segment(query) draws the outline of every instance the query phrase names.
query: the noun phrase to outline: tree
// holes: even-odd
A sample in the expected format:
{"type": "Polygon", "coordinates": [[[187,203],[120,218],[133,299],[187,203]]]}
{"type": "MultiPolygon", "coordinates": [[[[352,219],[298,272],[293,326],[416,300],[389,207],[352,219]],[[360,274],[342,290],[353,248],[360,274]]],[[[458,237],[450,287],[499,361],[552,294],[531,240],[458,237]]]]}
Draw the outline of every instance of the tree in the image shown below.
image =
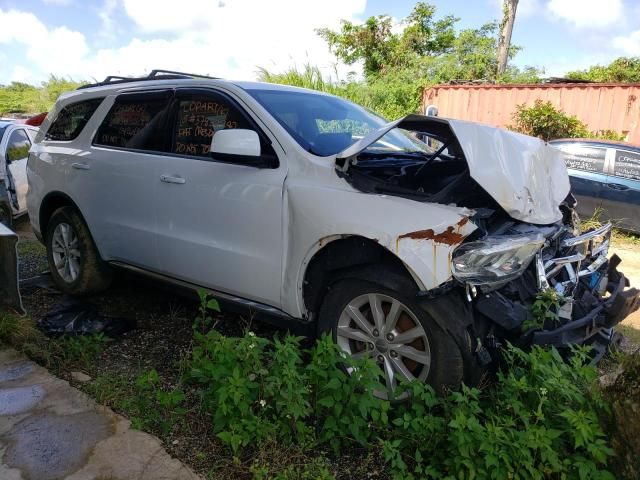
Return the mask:
{"type": "Polygon", "coordinates": [[[332,52],[341,60],[348,64],[363,61],[365,76],[369,77],[398,68],[405,68],[413,64],[422,57],[440,55],[451,51],[456,37],[454,26],[458,19],[450,15],[438,20],[435,19],[436,7],[419,1],[408,17],[403,20],[404,30],[400,33],[393,33],[392,19],[387,15],[371,17],[360,26],[344,20],[339,32],[324,28],[317,30],[318,34],[326,40],[332,52]]]}
{"type": "Polygon", "coordinates": [[[606,66],[596,65],[584,70],[573,71],[566,74],[567,78],[578,80],[586,80],[596,82],[620,82],[625,83],[640,82],[640,57],[619,57],[606,66]]]}
{"type": "Polygon", "coordinates": [[[518,2],[518,0],[504,0],[503,5],[503,17],[500,29],[500,35],[498,43],[498,51],[497,55],[498,59],[497,75],[500,76],[504,74],[506,70],[508,60],[512,34],[518,2]]]}
{"type": "MultiPolygon", "coordinates": [[[[471,81],[498,81],[508,82],[519,81],[530,83],[539,81],[537,69],[529,68],[522,71],[516,67],[505,68],[499,76],[496,51],[497,23],[488,23],[476,29],[466,29],[456,33],[455,26],[459,19],[449,15],[436,19],[436,7],[420,1],[414,8],[408,17],[401,21],[403,28],[401,32],[394,31],[391,17],[384,15],[368,18],[361,26],[343,20],[340,31],[325,29],[318,30],[319,35],[326,40],[331,50],[337,58],[348,64],[363,61],[365,77],[368,83],[379,83],[392,76],[411,82],[411,90],[419,84],[418,90],[430,83],[456,80],[471,81]]],[[[520,48],[508,45],[506,49],[507,58],[512,58],[520,48]]]]}

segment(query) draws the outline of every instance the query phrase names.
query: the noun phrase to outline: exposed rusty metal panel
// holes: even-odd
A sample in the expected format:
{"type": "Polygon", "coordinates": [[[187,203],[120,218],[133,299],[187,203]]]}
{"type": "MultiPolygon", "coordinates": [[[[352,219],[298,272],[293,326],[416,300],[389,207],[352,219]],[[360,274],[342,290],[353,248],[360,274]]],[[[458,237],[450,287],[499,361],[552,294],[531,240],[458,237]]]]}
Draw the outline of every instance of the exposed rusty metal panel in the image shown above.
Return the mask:
{"type": "Polygon", "coordinates": [[[423,106],[436,105],[442,117],[476,121],[504,128],[513,122],[512,115],[519,104],[531,105],[538,99],[550,102],[567,113],[575,116],[587,124],[590,130],[602,130],[609,129],[624,133],[628,142],[640,144],[640,84],[590,83],[566,83],[568,84],[498,85],[440,85],[425,89],[423,96],[423,106]]]}

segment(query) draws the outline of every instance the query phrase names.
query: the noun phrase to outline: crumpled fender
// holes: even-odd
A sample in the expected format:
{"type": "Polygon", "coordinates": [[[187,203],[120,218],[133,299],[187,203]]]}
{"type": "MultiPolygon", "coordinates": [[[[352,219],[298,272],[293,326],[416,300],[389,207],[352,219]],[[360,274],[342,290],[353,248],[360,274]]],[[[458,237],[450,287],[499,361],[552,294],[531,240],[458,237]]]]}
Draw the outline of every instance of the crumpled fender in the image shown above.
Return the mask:
{"type": "Polygon", "coordinates": [[[283,310],[295,316],[301,316],[304,311],[304,303],[302,297],[302,284],[307,266],[315,254],[328,243],[345,236],[356,235],[375,241],[400,258],[416,281],[420,289],[427,290],[434,288],[451,279],[451,260],[453,250],[471,233],[477,228],[468,218],[474,213],[469,209],[437,204],[430,204],[387,195],[374,195],[341,189],[331,189],[329,195],[326,187],[320,187],[313,183],[289,182],[284,194],[285,218],[289,219],[286,229],[285,263],[283,283],[283,310]],[[290,295],[286,292],[297,292],[297,295],[290,295]]]}

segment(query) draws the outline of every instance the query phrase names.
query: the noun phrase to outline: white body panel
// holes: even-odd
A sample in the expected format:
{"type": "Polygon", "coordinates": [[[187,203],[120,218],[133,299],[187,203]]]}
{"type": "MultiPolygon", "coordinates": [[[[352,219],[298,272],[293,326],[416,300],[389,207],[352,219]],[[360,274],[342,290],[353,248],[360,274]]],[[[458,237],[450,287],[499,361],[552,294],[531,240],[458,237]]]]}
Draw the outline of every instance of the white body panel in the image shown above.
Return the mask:
{"type": "MultiPolygon", "coordinates": [[[[297,318],[306,314],[301,292],[306,266],[316,252],[335,239],[355,235],[375,240],[404,263],[421,289],[432,289],[451,279],[451,258],[453,250],[476,228],[468,217],[474,213],[468,209],[423,202],[392,196],[360,193],[335,173],[335,157],[317,157],[305,150],[238,84],[215,80],[166,80],[87,89],[62,97],[40,130],[46,131],[52,118],[66,103],[155,85],[155,88],[192,87],[218,89],[230,94],[270,139],[279,159],[279,168],[270,169],[133,152],[92,146],[92,138],[113,100],[111,96],[103,103],[77,139],[69,142],[44,141],[42,133],[31,151],[28,170],[30,186],[28,202],[33,228],[40,233],[39,210],[43,199],[51,192],[63,192],[78,205],[88,224],[104,261],[124,261],[162,274],[273,306],[297,318]],[[71,167],[72,163],[86,163],[89,169],[71,167]]],[[[555,222],[556,199],[565,191],[560,167],[548,171],[559,176],[551,191],[541,177],[553,162],[550,156],[537,157],[534,151],[539,142],[523,138],[520,142],[529,166],[518,172],[505,160],[518,151],[515,144],[504,151],[503,160],[489,160],[493,152],[486,140],[493,134],[497,142],[509,143],[497,129],[485,130],[475,141],[470,127],[454,121],[451,125],[471,140],[462,143],[466,155],[488,162],[486,175],[473,159],[469,162],[478,180],[504,190],[502,198],[515,218],[538,223],[543,217],[555,222]],[[532,185],[545,190],[533,199],[550,197],[536,204],[544,213],[521,214],[530,207],[519,195],[532,185]],[[534,159],[542,160],[543,166],[532,165],[534,159]],[[476,151],[477,144],[487,151],[476,151]]],[[[291,88],[264,84],[261,88],[291,88]]]]}

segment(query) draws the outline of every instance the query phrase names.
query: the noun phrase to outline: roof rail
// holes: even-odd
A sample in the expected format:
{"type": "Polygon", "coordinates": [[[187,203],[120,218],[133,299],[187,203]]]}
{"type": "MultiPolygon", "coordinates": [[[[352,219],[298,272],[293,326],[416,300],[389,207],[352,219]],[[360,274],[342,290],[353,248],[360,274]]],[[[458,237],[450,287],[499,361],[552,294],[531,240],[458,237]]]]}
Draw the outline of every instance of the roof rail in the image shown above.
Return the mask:
{"type": "Polygon", "coordinates": [[[215,77],[169,70],[158,69],[154,69],[146,77],[128,77],[112,75],[108,76],[101,82],[83,85],[78,87],[77,90],[107,85],[119,84],[142,81],[157,80],[169,80],[194,78],[217,79],[220,77],[215,77]]]}

